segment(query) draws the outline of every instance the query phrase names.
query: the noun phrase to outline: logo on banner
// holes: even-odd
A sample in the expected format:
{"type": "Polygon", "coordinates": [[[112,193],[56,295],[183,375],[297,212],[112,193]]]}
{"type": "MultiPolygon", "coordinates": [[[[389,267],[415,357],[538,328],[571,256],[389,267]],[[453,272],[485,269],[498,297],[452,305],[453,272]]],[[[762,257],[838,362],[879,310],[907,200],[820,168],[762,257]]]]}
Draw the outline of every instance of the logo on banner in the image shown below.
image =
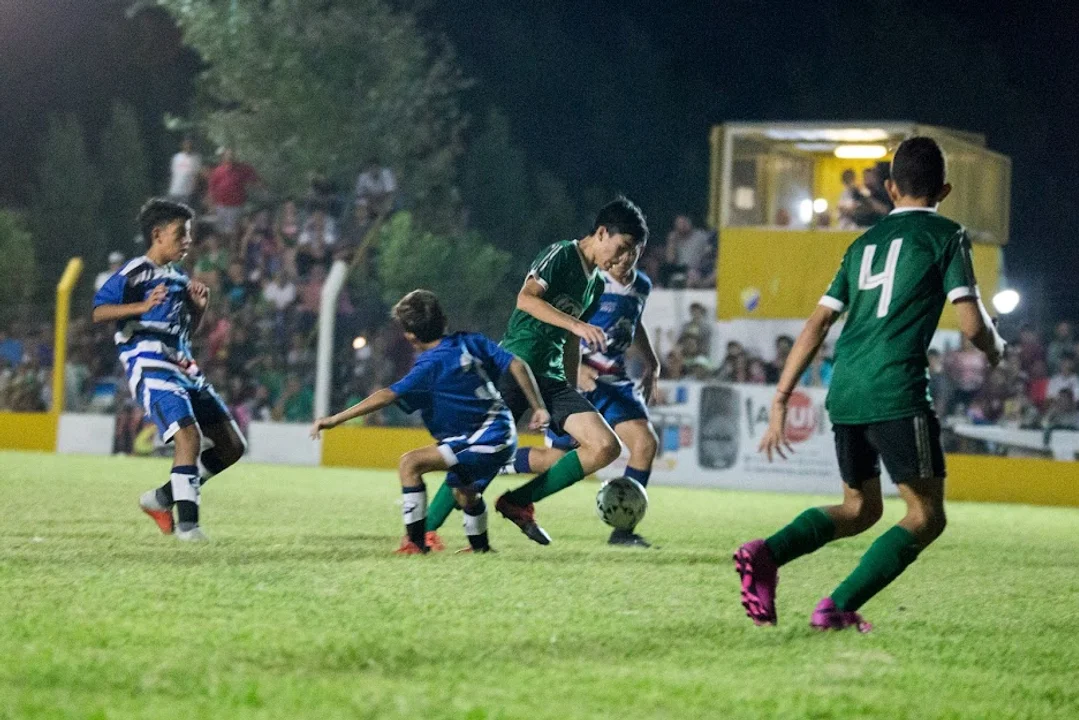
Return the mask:
{"type": "MultiPolygon", "coordinates": [[[[810,439],[815,433],[820,432],[821,409],[808,394],[796,389],[788,401],[788,408],[786,424],[787,436],[792,443],[801,443],[810,439]]],[[[752,396],[745,399],[745,410],[752,438],[759,438],[770,422],[770,409],[764,402],[754,403],[752,396]]]]}
{"type": "Polygon", "coordinates": [[[808,440],[816,430],[818,425],[818,413],[811,399],[804,393],[797,390],[789,397],[786,424],[787,437],[792,442],[799,443],[808,440]]]}

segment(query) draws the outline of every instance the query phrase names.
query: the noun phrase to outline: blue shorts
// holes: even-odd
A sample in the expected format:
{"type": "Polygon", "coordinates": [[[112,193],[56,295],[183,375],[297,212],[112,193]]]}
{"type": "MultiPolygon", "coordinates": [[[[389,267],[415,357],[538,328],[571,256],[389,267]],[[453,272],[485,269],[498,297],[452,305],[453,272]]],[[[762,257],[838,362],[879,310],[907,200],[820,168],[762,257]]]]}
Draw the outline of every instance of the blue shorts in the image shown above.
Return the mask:
{"type": "Polygon", "coordinates": [[[470,489],[481,494],[504,466],[512,459],[517,446],[516,437],[507,438],[504,447],[485,445],[471,445],[464,439],[442,441],[437,447],[449,466],[445,480],[446,486],[459,489],[470,489]]]}
{"type": "MultiPolygon", "coordinates": [[[[585,393],[584,396],[604,418],[612,428],[624,422],[649,418],[647,407],[642,396],[636,386],[630,382],[615,384],[597,382],[595,390],[585,393]]],[[[547,430],[547,443],[549,447],[567,451],[577,447],[577,443],[570,435],[547,430]]]]}
{"type": "Polygon", "coordinates": [[[164,443],[168,443],[179,430],[192,425],[207,427],[222,423],[234,422],[224,402],[210,384],[195,385],[187,383],[147,379],[143,381],[144,386],[142,396],[145,413],[155,422],[164,443]]]}

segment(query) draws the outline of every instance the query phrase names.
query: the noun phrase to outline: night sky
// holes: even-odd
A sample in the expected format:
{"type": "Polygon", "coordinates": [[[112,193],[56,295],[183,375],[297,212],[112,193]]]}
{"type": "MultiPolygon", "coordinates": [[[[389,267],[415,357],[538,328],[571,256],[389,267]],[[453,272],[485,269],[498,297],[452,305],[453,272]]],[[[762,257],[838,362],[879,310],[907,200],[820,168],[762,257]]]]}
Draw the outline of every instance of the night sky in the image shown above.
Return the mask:
{"type": "MultiPolygon", "coordinates": [[[[977,2],[886,1],[791,3],[607,0],[548,3],[471,0],[401,2],[422,8],[422,24],[430,33],[448,38],[474,82],[465,107],[478,118],[493,104],[509,115],[515,135],[532,160],[564,179],[584,204],[597,191],[623,190],[640,202],[661,234],[675,213],[686,211],[701,220],[706,204],[709,126],[725,120],[909,120],[985,133],[991,148],[1013,157],[1011,242],[1005,256],[1011,282],[1045,310],[1040,320],[1079,315],[1079,291],[1073,278],[1079,259],[1079,195],[1071,172],[1079,166],[1075,119],[1079,117],[1079,24],[1065,3],[1015,4],[1011,13],[977,2]]],[[[171,140],[159,130],[161,112],[182,113],[189,105],[197,59],[181,48],[176,32],[158,15],[125,22],[117,4],[103,0],[0,0],[0,202],[24,203],[46,114],[60,110],[78,111],[91,134],[101,129],[112,97],[128,98],[142,110],[157,173],[164,174],[171,140]]]]}

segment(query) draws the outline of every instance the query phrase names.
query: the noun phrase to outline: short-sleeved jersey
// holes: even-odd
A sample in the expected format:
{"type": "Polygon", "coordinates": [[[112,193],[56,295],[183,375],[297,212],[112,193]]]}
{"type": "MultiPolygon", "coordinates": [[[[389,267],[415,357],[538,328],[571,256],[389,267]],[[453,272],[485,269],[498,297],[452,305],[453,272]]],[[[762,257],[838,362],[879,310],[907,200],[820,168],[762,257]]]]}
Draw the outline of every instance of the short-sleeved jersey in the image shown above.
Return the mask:
{"type": "Polygon", "coordinates": [[[826,406],[833,424],[865,424],[909,417],[930,409],[927,352],[946,300],[954,301],[977,296],[969,239],[963,227],[929,209],[897,209],[856,240],[847,250],[838,273],[820,303],[836,311],[848,313],[845,325],[835,347],[834,368],[826,406]]]}
{"type": "MultiPolygon", "coordinates": [[[[579,319],[592,310],[604,288],[597,269],[589,271],[576,241],[561,241],[550,246],[538,255],[528,274],[544,287],[543,299],[557,309],[579,319]]],[[[510,318],[507,330],[502,341],[502,346],[526,362],[537,377],[565,380],[564,349],[568,332],[543,322],[516,308],[510,318]]]]}
{"type": "Polygon", "coordinates": [[[425,425],[433,437],[440,441],[465,438],[474,446],[499,445],[516,436],[514,420],[496,387],[499,377],[508,370],[514,356],[483,335],[474,333],[456,333],[447,336],[435,347],[420,354],[411,372],[388,388],[398,396],[397,403],[406,412],[420,411],[425,425]]]}
{"type": "Polygon", "coordinates": [[[165,301],[141,315],[120,320],[116,324],[114,340],[126,372],[133,397],[140,398],[148,389],[172,389],[178,383],[183,386],[202,385],[205,381],[193,359],[190,343],[190,334],[193,317],[192,306],[188,293],[189,279],[182,271],[172,266],[160,267],[144,256],[133,259],[110,277],[94,296],[93,307],[141,302],[160,284],[168,288],[165,301]]]}
{"type": "Polygon", "coordinates": [[[601,271],[600,275],[604,284],[597,308],[589,319],[589,323],[603,329],[607,337],[607,348],[605,352],[592,351],[582,342],[581,353],[582,361],[600,373],[596,380],[609,383],[631,382],[626,373],[625,355],[633,343],[637,326],[652,288],[650,279],[639,271],[635,271],[633,279],[625,286],[608,273],[601,271]]]}

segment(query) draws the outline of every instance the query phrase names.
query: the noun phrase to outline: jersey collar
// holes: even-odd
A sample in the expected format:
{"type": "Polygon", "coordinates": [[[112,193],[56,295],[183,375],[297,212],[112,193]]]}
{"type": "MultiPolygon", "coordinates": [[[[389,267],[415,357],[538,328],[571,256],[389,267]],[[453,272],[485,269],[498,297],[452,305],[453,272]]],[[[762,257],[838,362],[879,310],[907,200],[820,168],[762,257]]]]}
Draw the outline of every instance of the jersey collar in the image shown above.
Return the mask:
{"type": "Polygon", "coordinates": [[[920,212],[937,213],[937,206],[933,206],[931,207],[912,207],[894,208],[888,215],[894,215],[909,212],[920,212]]]}

